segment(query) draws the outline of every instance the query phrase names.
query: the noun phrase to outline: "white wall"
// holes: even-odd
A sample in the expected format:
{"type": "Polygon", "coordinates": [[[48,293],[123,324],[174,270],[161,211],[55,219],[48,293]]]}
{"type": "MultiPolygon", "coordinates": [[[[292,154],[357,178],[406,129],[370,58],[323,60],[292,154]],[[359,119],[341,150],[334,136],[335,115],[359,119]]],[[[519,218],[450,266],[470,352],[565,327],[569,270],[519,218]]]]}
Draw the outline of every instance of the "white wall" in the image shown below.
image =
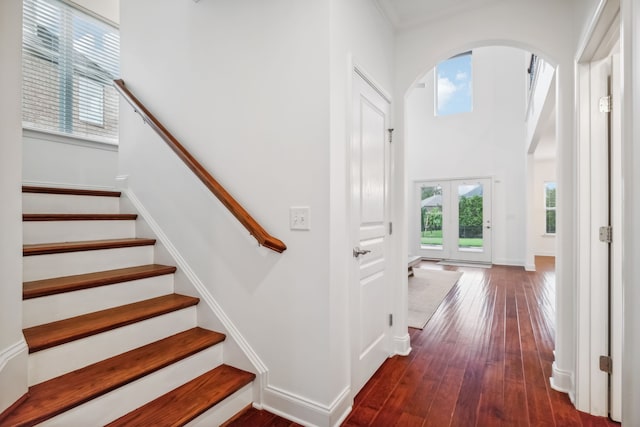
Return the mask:
{"type": "Polygon", "coordinates": [[[118,161],[117,145],[87,141],[67,136],[61,136],[28,130],[24,130],[22,138],[23,144],[23,164],[22,179],[25,184],[31,184],[91,188],[97,187],[114,188],[118,161]]]}
{"type": "Polygon", "coordinates": [[[555,182],[556,178],[556,163],[554,159],[536,159],[534,162],[534,203],[533,207],[534,231],[533,250],[535,255],[548,256],[555,256],[555,235],[550,235],[546,234],[546,222],[545,197],[544,186],[545,182],[555,182]]]}
{"type": "Polygon", "coordinates": [[[119,24],[119,18],[120,0],[66,0],[92,12],[116,24],[119,24]]]}
{"type": "MultiPolygon", "coordinates": [[[[555,359],[551,385],[556,389],[568,392],[576,390],[572,377],[575,372],[575,316],[576,310],[575,247],[576,234],[575,225],[576,205],[575,194],[576,156],[574,96],[574,58],[576,54],[579,36],[586,26],[585,19],[592,11],[593,2],[542,0],[534,2],[494,2],[485,7],[420,26],[408,28],[398,32],[396,36],[396,76],[395,93],[402,95],[407,94],[417,80],[436,65],[437,61],[459,52],[482,46],[506,44],[536,53],[556,67],[556,82],[558,89],[557,117],[558,125],[556,130],[558,171],[557,175],[559,203],[556,278],[557,282],[556,303],[558,310],[556,337],[555,359]]],[[[396,103],[395,113],[396,139],[400,145],[406,140],[404,103],[396,103]]],[[[399,175],[406,178],[401,182],[402,187],[409,175],[403,170],[398,170],[399,175]]],[[[403,255],[407,255],[405,242],[403,255]]],[[[407,231],[406,223],[400,225],[407,231]]]]}
{"type": "MultiPolygon", "coordinates": [[[[473,112],[436,117],[434,113],[434,69],[421,80],[426,88],[414,88],[407,97],[407,164],[409,193],[414,197],[413,182],[423,180],[474,177],[493,177],[492,218],[493,242],[492,255],[494,264],[525,265],[526,210],[525,173],[525,101],[526,71],[522,63],[523,50],[506,47],[488,47],[475,49],[472,55],[473,112]]],[[[419,246],[419,216],[410,215],[414,220],[409,229],[409,253],[416,253],[419,246]]],[[[418,206],[417,201],[411,199],[408,206],[418,206]]]]}
{"type": "MultiPolygon", "coordinates": [[[[343,282],[330,282],[330,55],[329,2],[261,1],[184,2],[143,0],[121,4],[122,75],[127,85],[270,233],[284,241],[288,248],[282,255],[258,248],[256,243],[142,122],[126,105],[121,108],[120,174],[129,175],[130,186],[270,371],[261,404],[317,424],[327,424],[341,402],[339,394],[348,384],[348,369],[344,367],[346,338],[345,324],[331,325],[331,315],[336,314],[338,323],[345,320],[344,304],[332,314],[331,298],[341,299],[343,282]],[[289,210],[291,206],[311,207],[311,231],[289,231],[289,210]]],[[[336,280],[342,280],[342,273],[335,270],[336,280]]]]}
{"type": "Polygon", "coordinates": [[[0,301],[0,413],[27,392],[27,349],[22,334],[22,222],[21,183],[21,44],[22,1],[5,1],[0,3],[0,85],[0,152],[0,196],[2,200],[2,209],[0,209],[0,234],[2,241],[0,248],[0,269],[1,273],[0,301]]]}

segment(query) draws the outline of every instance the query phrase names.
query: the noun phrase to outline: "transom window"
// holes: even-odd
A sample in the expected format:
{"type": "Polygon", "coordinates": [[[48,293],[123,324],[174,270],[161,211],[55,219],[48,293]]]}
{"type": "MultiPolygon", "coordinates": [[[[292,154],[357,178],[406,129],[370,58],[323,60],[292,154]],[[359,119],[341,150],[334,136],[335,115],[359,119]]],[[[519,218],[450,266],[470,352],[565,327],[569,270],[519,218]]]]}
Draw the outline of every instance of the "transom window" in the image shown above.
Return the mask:
{"type": "Polygon", "coordinates": [[[472,112],[472,52],[469,51],[439,63],[436,68],[435,76],[436,80],[435,85],[436,88],[435,105],[436,116],[441,116],[468,112],[472,112]]]}

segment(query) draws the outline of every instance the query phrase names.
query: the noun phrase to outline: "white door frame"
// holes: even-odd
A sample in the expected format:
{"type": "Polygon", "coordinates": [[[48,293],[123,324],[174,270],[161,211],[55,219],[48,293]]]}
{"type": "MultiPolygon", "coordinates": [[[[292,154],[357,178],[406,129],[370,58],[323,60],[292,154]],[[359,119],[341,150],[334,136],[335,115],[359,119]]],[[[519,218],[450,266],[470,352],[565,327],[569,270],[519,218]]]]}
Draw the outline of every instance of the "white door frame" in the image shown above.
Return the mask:
{"type": "MultiPolygon", "coordinates": [[[[577,155],[578,172],[577,189],[578,215],[577,256],[577,298],[575,395],[574,402],[577,409],[599,416],[608,416],[610,411],[609,398],[608,376],[599,369],[599,356],[609,354],[609,308],[607,290],[603,288],[602,274],[609,270],[608,260],[601,250],[605,244],[598,241],[597,232],[601,215],[594,209],[606,202],[598,192],[592,193],[592,183],[603,178],[602,163],[598,162],[598,148],[592,138],[592,112],[599,107],[593,103],[593,98],[600,95],[592,94],[592,64],[610,56],[619,39],[620,32],[619,11],[619,0],[601,2],[597,18],[590,29],[589,40],[583,48],[576,67],[577,135],[578,146],[577,155]]],[[[620,182],[622,175],[620,168],[611,168],[611,179],[614,184],[620,182]]],[[[610,248],[614,254],[618,253],[621,238],[610,248]]],[[[614,224],[617,235],[623,232],[621,224],[614,224]]],[[[614,317],[622,314],[613,312],[614,317]]],[[[614,271],[614,277],[621,278],[614,271]]],[[[618,324],[613,317],[612,323],[618,324]]]]}

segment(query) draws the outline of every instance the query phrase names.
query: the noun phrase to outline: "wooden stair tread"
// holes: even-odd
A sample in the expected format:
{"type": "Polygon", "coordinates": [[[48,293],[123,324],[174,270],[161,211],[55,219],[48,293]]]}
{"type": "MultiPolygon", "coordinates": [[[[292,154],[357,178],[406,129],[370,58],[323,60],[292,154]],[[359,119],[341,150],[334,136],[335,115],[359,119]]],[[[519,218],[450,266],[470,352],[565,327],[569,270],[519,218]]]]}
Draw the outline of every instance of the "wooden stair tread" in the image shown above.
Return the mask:
{"type": "Polygon", "coordinates": [[[226,365],[222,365],[187,383],[110,423],[106,427],[119,427],[123,426],[132,427],[138,426],[143,427],[150,426],[159,427],[182,426],[194,419],[255,379],[255,374],[226,365]]]}
{"type": "Polygon", "coordinates": [[[97,190],[83,189],[67,188],[51,187],[29,186],[22,186],[22,192],[25,193],[58,194],[63,195],[97,196],[102,197],[121,197],[121,191],[97,190]]]}
{"type": "Polygon", "coordinates": [[[23,333],[31,353],[79,339],[171,312],[195,305],[199,302],[198,298],[175,294],[171,294],[82,315],[24,329],[23,333]]]}
{"type": "Polygon", "coordinates": [[[110,239],[85,241],[63,242],[28,244],[23,245],[23,256],[50,254],[107,249],[154,245],[156,241],[155,239],[139,238],[124,238],[120,239],[110,239]]]}
{"type": "Polygon", "coordinates": [[[72,408],[129,383],[223,341],[225,335],[197,327],[99,362],[30,387],[28,399],[1,422],[0,426],[32,426],[72,408]]]}
{"type": "Polygon", "coordinates": [[[133,220],[137,219],[137,214],[96,214],[90,213],[92,214],[23,214],[23,221],[31,222],[34,221],[87,221],[108,220],[112,220],[116,221],[121,220],[133,220]]]}
{"type": "Polygon", "coordinates": [[[177,267],[155,264],[138,266],[97,272],[53,278],[27,282],[23,283],[23,299],[28,299],[85,289],[152,277],[175,273],[177,267]]]}

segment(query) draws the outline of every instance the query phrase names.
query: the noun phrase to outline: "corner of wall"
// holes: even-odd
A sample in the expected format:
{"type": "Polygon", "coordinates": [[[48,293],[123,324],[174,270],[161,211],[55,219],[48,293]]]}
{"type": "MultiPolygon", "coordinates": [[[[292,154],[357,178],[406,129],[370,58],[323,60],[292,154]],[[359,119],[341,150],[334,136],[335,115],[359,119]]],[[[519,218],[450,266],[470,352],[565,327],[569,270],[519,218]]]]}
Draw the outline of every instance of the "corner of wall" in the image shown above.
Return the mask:
{"type": "Polygon", "coordinates": [[[23,396],[27,393],[28,389],[24,373],[27,372],[27,366],[28,348],[24,338],[19,341],[0,351],[0,383],[5,385],[10,384],[10,387],[4,386],[0,388],[0,415],[18,401],[23,396]]]}
{"type": "Polygon", "coordinates": [[[553,362],[552,369],[552,375],[550,379],[550,384],[551,388],[555,390],[560,392],[569,394],[571,398],[572,402],[574,402],[574,392],[575,388],[573,378],[573,374],[572,372],[560,369],[557,367],[556,362],[553,362]]]}

